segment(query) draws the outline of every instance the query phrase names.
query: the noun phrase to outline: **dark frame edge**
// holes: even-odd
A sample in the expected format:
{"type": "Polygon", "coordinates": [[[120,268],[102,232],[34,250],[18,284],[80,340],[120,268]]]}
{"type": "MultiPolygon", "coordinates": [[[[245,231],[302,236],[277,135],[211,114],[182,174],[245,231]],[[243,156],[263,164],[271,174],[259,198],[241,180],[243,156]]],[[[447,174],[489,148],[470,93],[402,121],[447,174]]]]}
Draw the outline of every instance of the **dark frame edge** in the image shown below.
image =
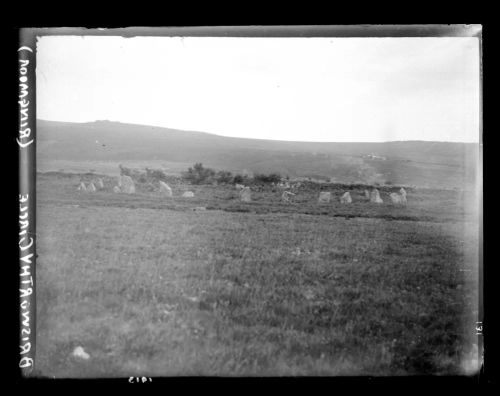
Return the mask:
{"type": "Polygon", "coordinates": [[[19,326],[19,365],[21,377],[33,377],[35,370],[36,338],[36,35],[34,29],[22,28],[19,32],[19,37],[17,53],[18,59],[18,134],[17,138],[19,167],[19,228],[19,326]]]}

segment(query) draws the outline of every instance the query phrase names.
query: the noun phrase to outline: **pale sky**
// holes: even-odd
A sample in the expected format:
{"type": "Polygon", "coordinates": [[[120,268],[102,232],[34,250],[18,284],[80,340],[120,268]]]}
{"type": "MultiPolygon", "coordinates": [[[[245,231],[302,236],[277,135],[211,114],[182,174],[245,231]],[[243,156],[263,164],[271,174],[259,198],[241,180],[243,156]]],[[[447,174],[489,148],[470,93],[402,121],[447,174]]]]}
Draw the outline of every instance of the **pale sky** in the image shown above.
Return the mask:
{"type": "Polygon", "coordinates": [[[39,38],[37,46],[37,115],[38,119],[78,122],[106,120],[212,133],[228,136],[299,141],[364,142],[402,140],[419,140],[475,142],[479,141],[480,99],[479,93],[480,79],[479,40],[471,37],[435,38],[246,38],[200,37],[147,37],[45,36],[39,38]]]}

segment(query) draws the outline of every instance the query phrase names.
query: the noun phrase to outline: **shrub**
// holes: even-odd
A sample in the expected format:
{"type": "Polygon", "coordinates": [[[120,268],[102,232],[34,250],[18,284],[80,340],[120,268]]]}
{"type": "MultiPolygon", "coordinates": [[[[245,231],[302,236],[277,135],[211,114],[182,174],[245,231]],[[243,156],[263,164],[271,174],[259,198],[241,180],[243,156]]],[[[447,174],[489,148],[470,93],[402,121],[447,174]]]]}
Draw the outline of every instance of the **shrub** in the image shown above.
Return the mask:
{"type": "Polygon", "coordinates": [[[189,168],[188,171],[183,174],[183,178],[188,181],[189,181],[193,184],[197,184],[210,183],[214,180],[215,175],[215,171],[212,169],[203,167],[202,163],[196,163],[194,166],[189,168]]]}
{"type": "Polygon", "coordinates": [[[158,169],[152,169],[146,168],[146,175],[148,179],[152,179],[156,181],[160,180],[165,181],[167,181],[167,176],[162,170],[158,169]]]}
{"type": "Polygon", "coordinates": [[[242,184],[244,181],[244,177],[241,175],[235,175],[233,179],[233,183],[238,184],[242,184]]]}
{"type": "Polygon", "coordinates": [[[215,176],[218,183],[231,183],[233,180],[233,176],[231,172],[227,171],[219,171],[215,176]]]}
{"type": "Polygon", "coordinates": [[[120,175],[125,176],[123,175],[130,176],[131,176],[131,169],[125,167],[120,164],[119,166],[120,170],[120,175]]]}
{"type": "Polygon", "coordinates": [[[278,174],[273,173],[268,175],[262,174],[256,174],[254,177],[254,181],[260,183],[279,183],[281,180],[281,176],[278,174]]]}

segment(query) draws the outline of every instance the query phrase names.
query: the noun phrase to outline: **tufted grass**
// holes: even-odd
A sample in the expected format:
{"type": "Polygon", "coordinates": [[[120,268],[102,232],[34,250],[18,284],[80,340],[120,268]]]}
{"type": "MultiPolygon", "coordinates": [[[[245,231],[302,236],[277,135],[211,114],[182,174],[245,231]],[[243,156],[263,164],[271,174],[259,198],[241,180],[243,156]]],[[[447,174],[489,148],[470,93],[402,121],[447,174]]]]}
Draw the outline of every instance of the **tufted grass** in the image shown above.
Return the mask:
{"type": "Polygon", "coordinates": [[[263,193],[250,205],[234,201],[231,189],[219,186],[195,186],[195,200],[178,198],[168,201],[153,194],[122,195],[105,192],[85,196],[76,191],[78,176],[40,175],[38,182],[37,348],[36,369],[42,377],[105,377],[199,375],[236,376],[370,375],[473,374],[478,351],[473,329],[477,315],[478,235],[474,215],[455,192],[415,191],[406,208],[358,203],[347,208],[334,203],[324,208],[310,202],[295,206],[274,202],[263,193]],[[70,357],[75,346],[82,346],[91,357],[87,362],[70,357]],[[191,206],[206,206],[210,211],[192,212],[191,206]]]}

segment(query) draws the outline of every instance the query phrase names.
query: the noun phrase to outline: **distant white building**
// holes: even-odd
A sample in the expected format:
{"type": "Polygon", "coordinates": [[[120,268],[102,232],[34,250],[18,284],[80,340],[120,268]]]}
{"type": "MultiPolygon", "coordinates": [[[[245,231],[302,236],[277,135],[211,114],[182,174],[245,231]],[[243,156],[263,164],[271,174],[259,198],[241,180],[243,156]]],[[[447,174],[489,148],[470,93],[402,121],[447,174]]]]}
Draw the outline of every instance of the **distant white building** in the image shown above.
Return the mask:
{"type": "Polygon", "coordinates": [[[374,160],[386,160],[386,157],[382,156],[378,156],[373,154],[369,154],[364,157],[366,158],[374,160]]]}

